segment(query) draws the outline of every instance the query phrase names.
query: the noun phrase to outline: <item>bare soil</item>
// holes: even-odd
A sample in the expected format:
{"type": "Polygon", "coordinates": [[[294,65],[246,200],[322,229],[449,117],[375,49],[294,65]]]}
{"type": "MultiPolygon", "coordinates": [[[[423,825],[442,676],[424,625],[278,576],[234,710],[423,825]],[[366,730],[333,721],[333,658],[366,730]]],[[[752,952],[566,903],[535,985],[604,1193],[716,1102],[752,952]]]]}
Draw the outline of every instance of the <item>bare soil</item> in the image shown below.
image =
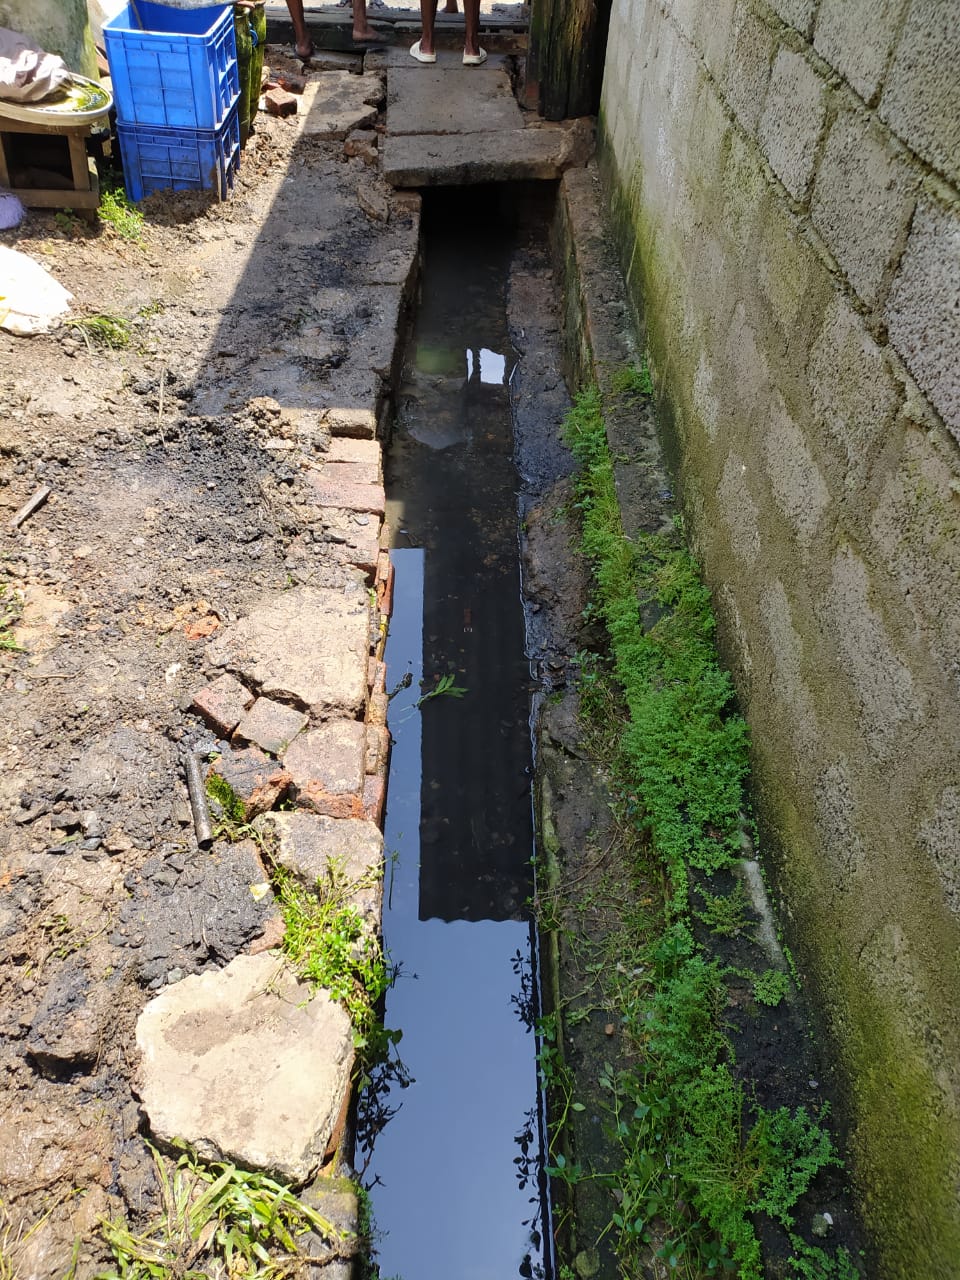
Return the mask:
{"type": "Polygon", "coordinates": [[[336,550],[344,537],[317,517],[280,410],[349,406],[376,410],[389,381],[399,302],[417,247],[416,205],[395,196],[359,159],[344,160],[341,143],[302,138],[295,123],[260,116],[231,198],[220,205],[200,192],[154,196],[144,203],[143,241],[127,242],[110,229],[36,211],[0,241],[41,261],[75,296],[75,313],[116,315],[131,323],[132,341],[122,351],[96,347],[68,327],[28,339],[0,333],[0,604],[15,620],[0,635],[18,647],[0,649],[0,814],[0,1257],[22,1277],[92,1276],[104,1263],[95,1228],[101,1215],[140,1209],[153,1187],[136,1097],[134,1026],[142,1006],[163,984],[228,960],[261,936],[274,910],[268,897],[256,902],[248,887],[264,878],[252,844],[216,845],[212,855],[198,855],[183,776],[183,749],[214,745],[208,731],[189,711],[191,697],[210,673],[204,655],[206,641],[263,595],[297,581],[333,587],[346,578],[336,550]],[[9,519],[42,483],[51,497],[14,532],[9,519]]]}

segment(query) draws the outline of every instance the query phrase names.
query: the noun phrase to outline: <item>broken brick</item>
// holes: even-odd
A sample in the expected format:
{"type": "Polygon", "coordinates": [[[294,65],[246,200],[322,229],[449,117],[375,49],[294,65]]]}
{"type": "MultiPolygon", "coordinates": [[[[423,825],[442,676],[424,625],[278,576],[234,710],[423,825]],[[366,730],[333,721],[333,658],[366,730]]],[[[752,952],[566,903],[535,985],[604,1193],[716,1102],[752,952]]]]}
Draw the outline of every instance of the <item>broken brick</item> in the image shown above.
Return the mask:
{"type": "Polygon", "coordinates": [[[291,94],[300,95],[304,93],[306,86],[306,82],[305,78],[287,71],[277,71],[274,78],[279,87],[291,94]]]}
{"type": "Polygon", "coordinates": [[[385,772],[365,777],[363,792],[362,813],[364,817],[380,826],[382,825],[386,799],[387,781],[385,772]]]}
{"type": "Polygon", "coordinates": [[[297,799],[305,807],[319,813],[335,817],[355,816],[363,783],[366,745],[366,732],[362,721],[338,720],[323,724],[298,737],[288,750],[285,760],[297,799]]]}
{"type": "Polygon", "coordinates": [[[254,700],[254,695],[238,680],[230,674],[223,674],[193,695],[191,709],[201,716],[210,728],[220,736],[227,738],[231,735],[254,700]]]}
{"type": "Polygon", "coordinates": [[[333,479],[327,479],[326,473],[310,472],[306,478],[319,504],[323,507],[341,509],[383,516],[385,509],[385,496],[383,486],[379,484],[349,482],[333,479]]]}
{"type": "Polygon", "coordinates": [[[367,731],[365,762],[365,774],[370,775],[386,771],[391,743],[390,731],[384,725],[368,724],[367,731]]]}
{"type": "Polygon", "coordinates": [[[261,697],[256,701],[237,726],[234,736],[236,741],[254,744],[274,756],[282,755],[292,741],[308,725],[308,715],[296,709],[268,698],[261,697]]]}
{"type": "Polygon", "coordinates": [[[283,89],[278,87],[267,91],[264,96],[265,103],[267,112],[276,117],[285,117],[297,113],[298,107],[297,97],[283,89]]]}
{"type": "Polygon", "coordinates": [[[286,793],[290,785],[290,776],[278,763],[256,748],[252,747],[239,750],[226,750],[211,766],[207,776],[216,773],[225,781],[243,806],[246,821],[273,808],[286,793]]]}

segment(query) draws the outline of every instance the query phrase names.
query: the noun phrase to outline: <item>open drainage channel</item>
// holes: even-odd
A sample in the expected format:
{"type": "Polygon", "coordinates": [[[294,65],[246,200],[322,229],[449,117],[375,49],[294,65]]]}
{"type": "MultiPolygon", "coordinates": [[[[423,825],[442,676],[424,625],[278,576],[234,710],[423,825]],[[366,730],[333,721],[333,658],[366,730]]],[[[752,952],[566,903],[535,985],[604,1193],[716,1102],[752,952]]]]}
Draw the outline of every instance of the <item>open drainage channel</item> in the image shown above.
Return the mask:
{"type": "Polygon", "coordinates": [[[407,356],[388,468],[388,511],[397,584],[387,652],[393,745],[385,831],[384,939],[397,978],[387,996],[385,1023],[403,1032],[398,1051],[402,1064],[368,1088],[361,1102],[359,1162],[370,1190],[379,1274],[409,1280],[553,1275],[544,1156],[544,1119],[537,1078],[535,1022],[540,1008],[536,932],[528,910],[532,887],[530,668],[526,652],[518,550],[517,476],[510,385],[518,357],[508,331],[506,295],[510,263],[529,229],[538,197],[522,188],[432,192],[425,198],[422,298],[407,356]]]}

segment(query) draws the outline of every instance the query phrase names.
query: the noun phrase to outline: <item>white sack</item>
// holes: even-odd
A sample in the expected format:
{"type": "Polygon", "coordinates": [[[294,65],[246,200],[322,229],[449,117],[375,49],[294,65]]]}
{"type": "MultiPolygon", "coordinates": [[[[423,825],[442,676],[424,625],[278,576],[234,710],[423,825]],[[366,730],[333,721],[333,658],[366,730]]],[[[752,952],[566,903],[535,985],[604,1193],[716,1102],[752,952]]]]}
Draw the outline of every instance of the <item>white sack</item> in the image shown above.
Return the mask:
{"type": "Polygon", "coordinates": [[[23,335],[46,332],[57,325],[59,317],[68,311],[72,296],[38,262],[18,251],[0,245],[0,327],[16,334],[23,335]]]}

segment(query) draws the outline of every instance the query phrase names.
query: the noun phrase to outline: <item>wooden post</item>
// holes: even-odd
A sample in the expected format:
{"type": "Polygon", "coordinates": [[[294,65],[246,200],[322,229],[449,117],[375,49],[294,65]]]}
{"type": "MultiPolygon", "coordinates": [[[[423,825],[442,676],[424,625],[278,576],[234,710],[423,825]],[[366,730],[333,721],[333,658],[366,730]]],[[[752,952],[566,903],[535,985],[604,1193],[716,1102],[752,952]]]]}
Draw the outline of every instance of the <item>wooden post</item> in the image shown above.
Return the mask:
{"type": "Polygon", "coordinates": [[[527,69],[528,99],[535,93],[540,113],[549,120],[596,114],[598,109],[612,0],[533,0],[530,24],[527,69]]]}

